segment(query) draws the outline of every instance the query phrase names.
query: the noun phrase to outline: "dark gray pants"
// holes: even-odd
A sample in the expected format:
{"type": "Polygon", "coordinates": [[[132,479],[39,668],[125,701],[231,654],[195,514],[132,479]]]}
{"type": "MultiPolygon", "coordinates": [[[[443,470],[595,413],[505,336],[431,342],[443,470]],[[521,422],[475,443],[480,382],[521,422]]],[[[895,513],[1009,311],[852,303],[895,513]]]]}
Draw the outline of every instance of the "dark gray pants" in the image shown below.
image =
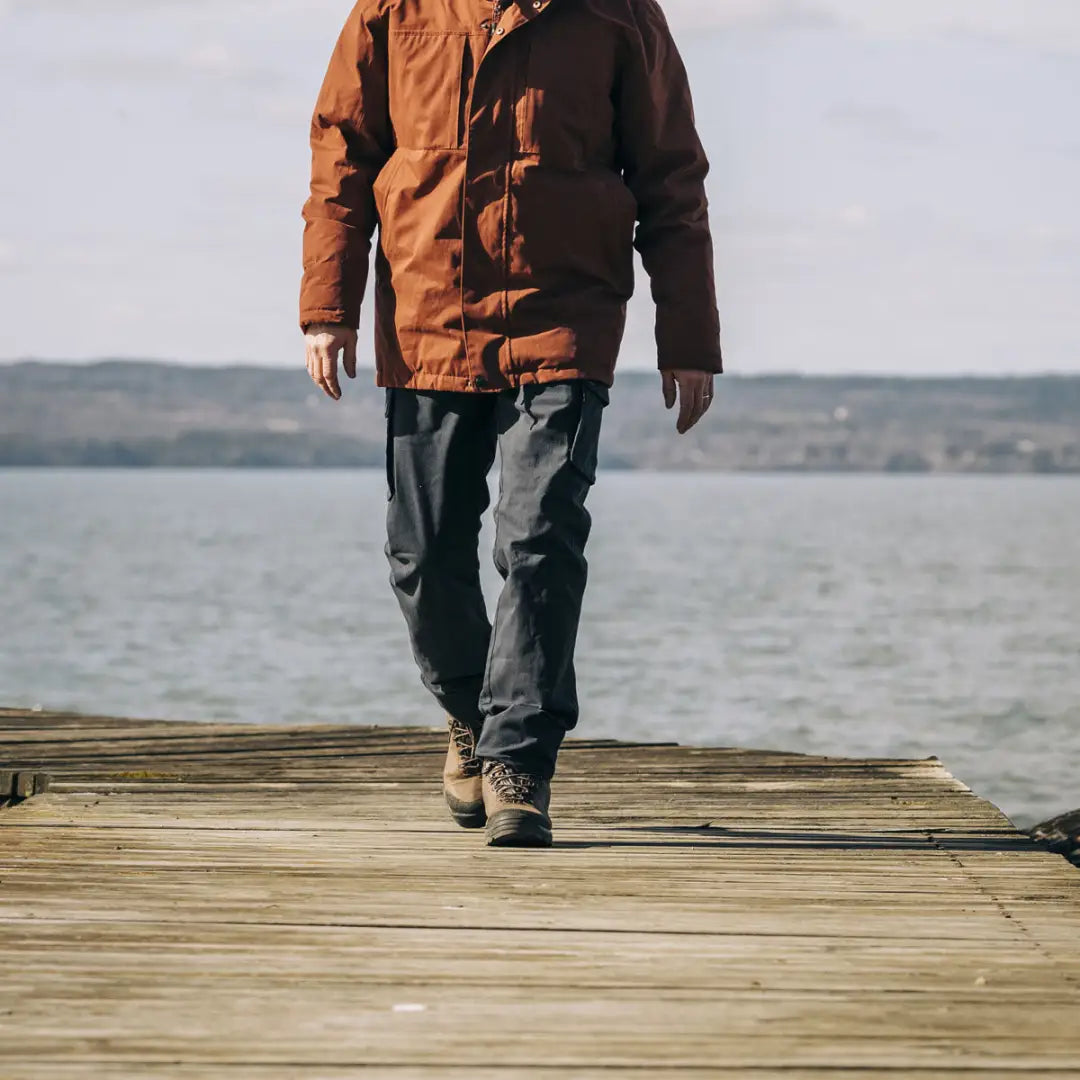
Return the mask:
{"type": "Polygon", "coordinates": [[[388,507],[386,552],[391,568],[391,582],[405,618],[423,683],[452,716],[483,728],[477,754],[550,778],[562,739],[579,719],[573,654],[588,569],[584,552],[592,521],[584,503],[595,476],[602,411],[609,399],[606,385],[588,380],[568,380],[491,393],[386,390],[388,507]],[[494,559],[503,582],[492,627],[481,590],[478,545],[481,517],[490,503],[487,477],[498,449],[501,458],[494,559]]]}

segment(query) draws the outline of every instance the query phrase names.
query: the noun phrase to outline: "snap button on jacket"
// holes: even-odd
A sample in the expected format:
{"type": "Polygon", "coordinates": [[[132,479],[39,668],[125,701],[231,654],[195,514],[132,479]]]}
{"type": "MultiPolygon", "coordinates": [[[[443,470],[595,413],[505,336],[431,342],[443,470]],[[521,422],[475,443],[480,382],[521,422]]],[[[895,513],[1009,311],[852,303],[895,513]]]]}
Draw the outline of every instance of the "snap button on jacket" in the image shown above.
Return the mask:
{"type": "Polygon", "coordinates": [[[687,75],[657,0],[509,0],[494,8],[489,0],[359,0],[343,27],[319,94],[311,126],[312,172],[310,196],[305,204],[300,322],[357,325],[377,225],[373,288],[376,374],[379,386],[448,390],[501,389],[527,382],[579,378],[611,383],[634,282],[633,248],[640,252],[656,305],[656,341],[660,367],[722,371],[705,178],[709,165],[696,130],[687,75]]]}

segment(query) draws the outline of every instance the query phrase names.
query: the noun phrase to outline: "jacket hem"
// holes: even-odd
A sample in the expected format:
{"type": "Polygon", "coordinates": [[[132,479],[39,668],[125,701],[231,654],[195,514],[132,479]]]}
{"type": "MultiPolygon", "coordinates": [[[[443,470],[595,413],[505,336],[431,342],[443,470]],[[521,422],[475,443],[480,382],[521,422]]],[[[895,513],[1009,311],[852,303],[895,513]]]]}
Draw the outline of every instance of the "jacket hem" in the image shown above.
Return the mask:
{"type": "Polygon", "coordinates": [[[475,386],[472,376],[439,374],[424,372],[412,372],[407,379],[397,379],[376,369],[376,385],[381,388],[405,389],[429,391],[453,391],[473,393],[494,393],[518,388],[524,385],[583,379],[599,382],[610,387],[613,381],[611,377],[573,367],[563,368],[547,368],[530,371],[500,373],[499,379],[493,379],[482,389],[475,386]]]}

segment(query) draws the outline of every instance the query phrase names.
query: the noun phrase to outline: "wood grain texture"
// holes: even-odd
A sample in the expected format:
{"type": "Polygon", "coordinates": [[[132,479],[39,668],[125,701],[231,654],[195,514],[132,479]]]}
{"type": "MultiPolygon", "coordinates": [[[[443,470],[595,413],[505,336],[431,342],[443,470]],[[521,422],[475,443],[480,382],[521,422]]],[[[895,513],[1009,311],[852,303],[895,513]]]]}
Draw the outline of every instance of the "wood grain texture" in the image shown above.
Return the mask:
{"type": "Polygon", "coordinates": [[[1080,1077],[1080,873],[1032,843],[936,762],[838,759],[765,752],[587,741],[567,743],[554,792],[556,847],[549,852],[492,850],[448,821],[439,792],[443,732],[389,727],[240,727],[0,710],[0,768],[6,776],[49,774],[48,788],[0,811],[0,1076],[5,1080],[82,1080],[98,1077],[349,1080],[385,1076],[394,1080],[720,1076],[807,1080],[826,1077],[1080,1077]]]}

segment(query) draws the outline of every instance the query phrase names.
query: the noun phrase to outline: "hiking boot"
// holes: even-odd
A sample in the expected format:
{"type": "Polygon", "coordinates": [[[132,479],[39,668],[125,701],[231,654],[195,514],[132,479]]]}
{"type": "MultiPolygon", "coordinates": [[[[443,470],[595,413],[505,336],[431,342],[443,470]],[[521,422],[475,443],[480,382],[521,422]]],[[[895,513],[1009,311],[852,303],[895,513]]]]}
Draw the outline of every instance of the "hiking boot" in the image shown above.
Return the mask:
{"type": "Polygon", "coordinates": [[[443,788],[446,801],[453,819],[463,828],[478,829],[485,825],[486,818],[481,779],[482,762],[475,754],[476,742],[480,731],[447,714],[450,738],[443,776],[443,788]]]}
{"type": "Polygon", "coordinates": [[[542,777],[517,771],[504,763],[490,760],[483,764],[483,799],[487,818],[486,841],[489,846],[548,847],[552,844],[551,822],[548,813],[550,802],[550,783],[542,777]]]}

